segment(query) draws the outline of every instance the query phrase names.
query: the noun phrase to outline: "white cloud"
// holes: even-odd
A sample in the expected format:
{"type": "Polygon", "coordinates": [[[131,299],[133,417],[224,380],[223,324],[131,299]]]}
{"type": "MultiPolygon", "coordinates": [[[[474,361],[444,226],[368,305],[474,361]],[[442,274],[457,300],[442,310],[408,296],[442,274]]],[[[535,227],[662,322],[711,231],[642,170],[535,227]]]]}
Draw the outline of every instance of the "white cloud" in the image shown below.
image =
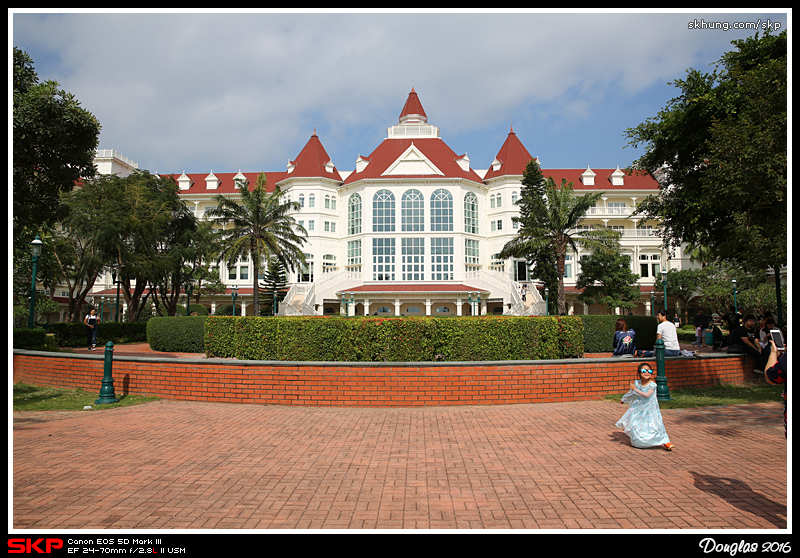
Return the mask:
{"type": "MultiPolygon", "coordinates": [[[[489,164],[514,119],[516,130],[533,153],[549,142],[538,135],[543,130],[580,128],[588,134],[619,138],[624,129],[592,130],[592,123],[608,110],[622,111],[614,121],[625,121],[626,103],[683,75],[687,67],[702,69],[730,47],[730,40],[750,33],[688,31],[687,23],[696,15],[599,13],[581,14],[456,14],[412,13],[390,14],[327,13],[317,14],[13,14],[14,45],[29,51],[42,79],[56,79],[102,122],[101,147],[117,149],[149,169],[164,172],[221,170],[282,170],[287,159],[296,157],[315,125],[326,148],[340,169],[351,169],[358,154],[367,155],[385,135],[385,128],[395,123],[413,83],[429,116],[451,146],[489,164]],[[493,143],[476,144],[480,136],[493,143]]],[[[584,166],[593,153],[579,153],[573,166],[584,166]]],[[[550,146],[568,159],[570,143],[550,146]]],[[[607,140],[598,140],[595,150],[600,155],[607,140]]],[[[740,19],[756,19],[748,14],[737,14],[740,19]]]]}

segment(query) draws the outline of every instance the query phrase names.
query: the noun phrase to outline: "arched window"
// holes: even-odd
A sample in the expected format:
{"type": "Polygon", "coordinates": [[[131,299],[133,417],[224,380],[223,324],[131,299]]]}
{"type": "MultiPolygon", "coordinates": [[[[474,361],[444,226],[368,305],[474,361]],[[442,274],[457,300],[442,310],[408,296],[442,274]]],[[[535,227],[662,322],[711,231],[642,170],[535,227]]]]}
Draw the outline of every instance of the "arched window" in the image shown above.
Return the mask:
{"type": "Polygon", "coordinates": [[[305,207],[305,198],[304,194],[300,194],[299,197],[299,204],[301,208],[304,207],[305,207]]]}
{"type": "Polygon", "coordinates": [[[348,235],[359,234],[362,232],[362,200],[359,194],[354,194],[349,197],[348,214],[348,235]]]}
{"type": "Polygon", "coordinates": [[[395,199],[393,194],[388,190],[383,189],[377,192],[373,199],[373,232],[395,232],[395,199]]]}
{"type": "Polygon", "coordinates": [[[401,228],[402,231],[424,231],[424,199],[422,193],[414,189],[404,192],[401,202],[401,219],[402,223],[401,228]]]}
{"type": "Polygon", "coordinates": [[[466,194],[464,204],[465,232],[471,234],[479,234],[478,217],[478,202],[477,197],[474,193],[470,192],[466,194]]]}
{"type": "Polygon", "coordinates": [[[430,206],[431,216],[431,231],[453,231],[453,199],[451,194],[445,189],[438,189],[432,193],[430,206]]]}

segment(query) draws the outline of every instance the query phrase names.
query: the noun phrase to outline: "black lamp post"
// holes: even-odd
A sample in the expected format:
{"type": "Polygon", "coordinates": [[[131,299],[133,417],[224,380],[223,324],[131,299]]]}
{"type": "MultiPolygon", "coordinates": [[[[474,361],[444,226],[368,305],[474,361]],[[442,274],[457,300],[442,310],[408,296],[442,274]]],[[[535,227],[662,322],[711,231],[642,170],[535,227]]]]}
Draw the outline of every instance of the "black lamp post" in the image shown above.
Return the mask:
{"type": "Polygon", "coordinates": [[[116,272],[112,273],[112,282],[116,284],[117,286],[115,310],[115,321],[119,323],[119,304],[120,290],[120,286],[122,282],[122,274],[125,266],[121,264],[118,268],[116,272]]]}
{"type": "Polygon", "coordinates": [[[549,288],[546,287],[545,289],[546,301],[546,316],[549,316],[549,288]]]}
{"type": "Polygon", "coordinates": [[[36,287],[37,266],[39,257],[41,254],[43,244],[39,236],[37,234],[35,238],[31,243],[31,251],[33,267],[32,272],[32,278],[30,302],[29,312],[28,329],[34,329],[34,313],[35,309],[36,287]]]}
{"type": "Polygon", "coordinates": [[[236,316],[236,302],[238,295],[238,288],[237,286],[233,286],[231,290],[232,290],[233,310],[233,316],[236,316]]]}

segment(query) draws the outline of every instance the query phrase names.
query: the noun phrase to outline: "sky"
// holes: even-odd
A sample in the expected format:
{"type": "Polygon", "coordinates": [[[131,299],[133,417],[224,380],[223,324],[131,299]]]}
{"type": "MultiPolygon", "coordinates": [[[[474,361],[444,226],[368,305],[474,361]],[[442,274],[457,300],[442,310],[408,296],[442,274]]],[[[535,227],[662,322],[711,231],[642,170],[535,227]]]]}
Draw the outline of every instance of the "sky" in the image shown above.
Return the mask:
{"type": "Polygon", "coordinates": [[[754,35],[755,29],[733,29],[740,22],[780,24],[779,32],[791,26],[791,13],[725,12],[499,12],[495,10],[466,12],[436,11],[286,13],[282,12],[12,12],[9,18],[9,42],[30,54],[40,80],[56,80],[102,123],[99,148],[116,150],[150,172],[177,173],[283,171],[315,131],[338,170],[353,171],[358,155],[368,156],[387,135],[387,128],[395,124],[413,86],[431,123],[439,127],[442,139],[459,155],[467,153],[474,169],[488,169],[511,129],[544,168],[626,168],[642,153],[629,145],[624,132],[657,115],[680,91],[669,82],[684,78],[689,67],[708,72],[724,53],[735,49],[730,41],[754,35]]]}

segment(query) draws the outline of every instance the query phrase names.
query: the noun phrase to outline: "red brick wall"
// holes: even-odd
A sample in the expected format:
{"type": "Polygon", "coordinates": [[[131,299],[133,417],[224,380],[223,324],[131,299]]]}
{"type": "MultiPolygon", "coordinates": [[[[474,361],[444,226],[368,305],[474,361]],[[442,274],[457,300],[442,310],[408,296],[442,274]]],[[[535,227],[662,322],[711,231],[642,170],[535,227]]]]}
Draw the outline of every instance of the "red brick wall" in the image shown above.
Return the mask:
{"type": "MultiPolygon", "coordinates": [[[[416,364],[386,363],[267,363],[252,361],[221,360],[197,361],[118,357],[113,360],[114,389],[117,396],[129,393],[155,395],[165,399],[259,404],[335,406],[402,406],[535,403],[589,400],[627,391],[629,382],[634,379],[639,359],[590,359],[540,362],[416,364]]],[[[13,379],[33,384],[77,388],[99,392],[103,375],[103,358],[13,351],[13,379]]],[[[666,372],[669,389],[709,386],[718,383],[746,384],[759,379],[742,356],[716,355],[712,357],[666,360],[666,372]]]]}

